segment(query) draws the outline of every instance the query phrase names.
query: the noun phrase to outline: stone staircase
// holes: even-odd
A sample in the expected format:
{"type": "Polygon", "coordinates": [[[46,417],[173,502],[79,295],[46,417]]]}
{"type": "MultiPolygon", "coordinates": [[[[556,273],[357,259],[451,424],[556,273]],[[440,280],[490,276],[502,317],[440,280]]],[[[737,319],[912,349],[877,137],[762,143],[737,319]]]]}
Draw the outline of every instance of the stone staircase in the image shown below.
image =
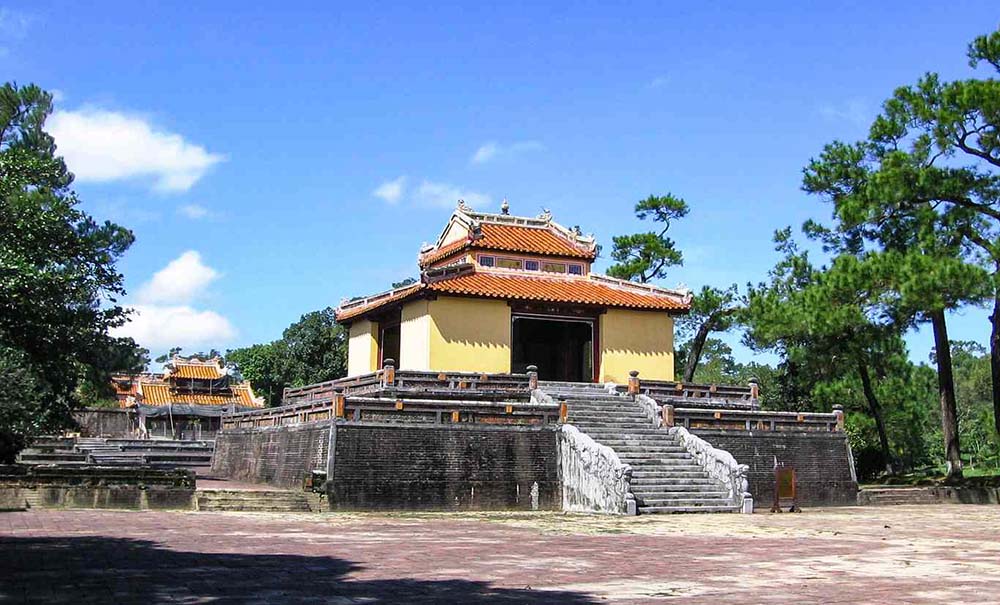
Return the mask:
{"type": "Polygon", "coordinates": [[[308,512],[312,511],[308,494],[302,492],[287,490],[237,490],[215,489],[197,489],[196,493],[197,507],[199,511],[208,512],[218,512],[222,511],[237,512],[308,512]]]}
{"type": "Polygon", "coordinates": [[[871,505],[875,506],[892,505],[939,504],[943,502],[931,488],[925,487],[883,486],[867,486],[860,489],[858,501],[862,505],[871,505]]]}
{"type": "Polygon", "coordinates": [[[739,508],[729,499],[728,489],[711,478],[676,439],[665,430],[654,428],[640,406],[625,396],[608,393],[601,385],[542,381],[538,388],[555,399],[568,402],[568,422],[599,443],[612,448],[623,462],[632,468],[631,490],[636,500],[639,514],[707,512],[736,512],[739,508]]]}
{"type": "Polygon", "coordinates": [[[93,438],[84,437],[71,438],[45,437],[36,440],[19,455],[19,461],[26,464],[94,464],[104,466],[131,466],[154,465],[160,467],[175,467],[190,468],[210,466],[214,446],[214,442],[198,442],[154,439],[150,440],[93,438]]]}

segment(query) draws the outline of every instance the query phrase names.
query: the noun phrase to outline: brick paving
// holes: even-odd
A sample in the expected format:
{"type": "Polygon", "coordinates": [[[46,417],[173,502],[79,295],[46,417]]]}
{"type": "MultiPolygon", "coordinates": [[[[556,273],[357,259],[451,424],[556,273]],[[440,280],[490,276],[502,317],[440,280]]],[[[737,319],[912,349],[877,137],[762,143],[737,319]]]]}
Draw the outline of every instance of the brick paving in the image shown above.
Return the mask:
{"type": "Polygon", "coordinates": [[[1000,601],[1000,506],[938,506],[811,509],[802,514],[700,515],[617,518],[553,513],[371,514],[265,514],[135,512],[53,510],[0,513],[0,603],[472,603],[690,603],[694,604],[817,603],[995,603],[1000,601]]]}

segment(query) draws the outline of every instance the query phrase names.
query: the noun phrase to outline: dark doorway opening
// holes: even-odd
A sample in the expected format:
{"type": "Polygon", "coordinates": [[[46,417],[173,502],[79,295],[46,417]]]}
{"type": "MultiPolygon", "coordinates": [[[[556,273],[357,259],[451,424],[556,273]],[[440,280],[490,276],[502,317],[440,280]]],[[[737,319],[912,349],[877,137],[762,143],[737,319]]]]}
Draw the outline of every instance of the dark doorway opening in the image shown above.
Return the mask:
{"type": "Polygon", "coordinates": [[[397,368],[400,367],[400,323],[398,320],[392,321],[386,321],[380,322],[379,337],[379,367],[382,367],[386,359],[393,359],[397,368]]]}
{"type": "Polygon", "coordinates": [[[523,373],[529,365],[537,365],[540,379],[579,382],[589,382],[593,381],[594,351],[593,321],[587,320],[576,320],[514,316],[512,322],[512,372],[523,373]]]}

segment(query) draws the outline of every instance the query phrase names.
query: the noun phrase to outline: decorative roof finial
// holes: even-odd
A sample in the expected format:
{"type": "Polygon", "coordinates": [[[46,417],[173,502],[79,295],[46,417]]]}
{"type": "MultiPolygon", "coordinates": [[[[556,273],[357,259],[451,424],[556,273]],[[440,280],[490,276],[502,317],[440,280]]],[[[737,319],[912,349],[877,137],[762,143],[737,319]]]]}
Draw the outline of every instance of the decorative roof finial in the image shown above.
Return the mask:
{"type": "Polygon", "coordinates": [[[471,210],[471,208],[470,207],[466,205],[465,201],[463,199],[459,199],[457,203],[457,209],[463,212],[467,212],[471,210]]]}
{"type": "Polygon", "coordinates": [[[543,208],[543,212],[537,217],[543,221],[550,222],[552,219],[552,214],[549,208],[543,208]]]}
{"type": "Polygon", "coordinates": [[[509,215],[509,211],[510,207],[508,201],[506,197],[504,197],[500,208],[503,215],[509,215]]]}

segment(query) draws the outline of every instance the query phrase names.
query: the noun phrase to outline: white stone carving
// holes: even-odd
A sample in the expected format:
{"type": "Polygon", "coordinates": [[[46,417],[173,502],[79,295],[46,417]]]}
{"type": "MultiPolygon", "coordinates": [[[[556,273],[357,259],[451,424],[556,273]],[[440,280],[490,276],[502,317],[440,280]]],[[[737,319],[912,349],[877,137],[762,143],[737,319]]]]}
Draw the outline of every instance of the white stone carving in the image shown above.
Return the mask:
{"type": "Polygon", "coordinates": [[[748,473],[749,467],[738,463],[729,452],[715,448],[708,442],[692,434],[683,427],[679,426],[669,428],[669,433],[675,437],[681,445],[685,447],[695,461],[704,468],[710,477],[728,487],[730,500],[744,512],[748,510],[752,512],[752,497],[749,493],[748,473]]]}
{"type": "Polygon", "coordinates": [[[563,424],[559,437],[559,466],[563,489],[563,510],[583,512],[598,512],[614,514],[626,514],[635,510],[634,499],[630,486],[632,470],[630,466],[623,463],[612,449],[597,442],[570,424],[563,424]]]}
{"type": "Polygon", "coordinates": [[[640,407],[650,421],[654,428],[660,428],[662,421],[662,417],[659,404],[653,399],[646,395],[640,394],[635,397],[635,401],[640,407]]]}

